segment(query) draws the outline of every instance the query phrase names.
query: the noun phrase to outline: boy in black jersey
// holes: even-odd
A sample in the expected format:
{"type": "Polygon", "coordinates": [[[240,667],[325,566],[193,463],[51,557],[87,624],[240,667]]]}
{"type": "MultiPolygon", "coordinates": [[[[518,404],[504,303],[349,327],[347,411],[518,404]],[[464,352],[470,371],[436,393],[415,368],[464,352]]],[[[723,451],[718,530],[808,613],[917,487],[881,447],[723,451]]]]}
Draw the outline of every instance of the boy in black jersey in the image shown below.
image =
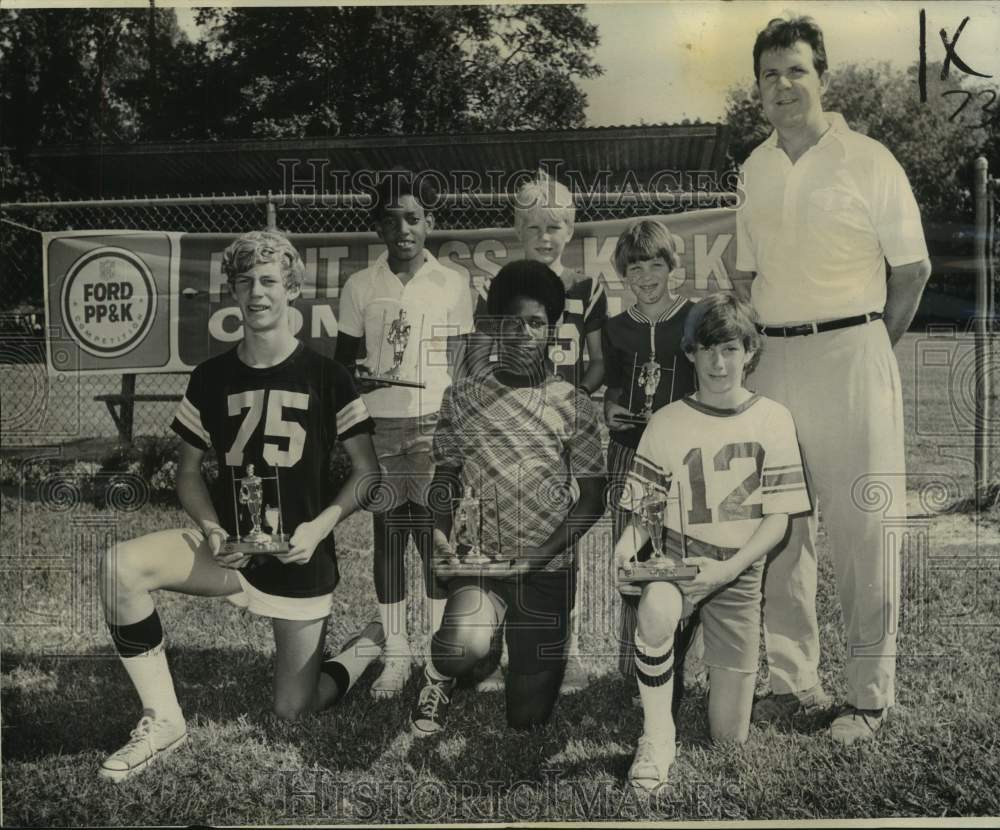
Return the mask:
{"type": "MultiPolygon", "coordinates": [[[[111,635],[124,666],[142,701],[143,715],[127,744],[104,761],[100,776],[118,782],[142,770],[159,755],[181,746],[188,736],[163,649],[163,630],[150,593],[160,588],[200,596],[237,596],[250,612],[271,618],[276,648],[273,711],[288,720],[335,702],[361,673],[378,649],[356,649],[324,662],[321,651],[338,576],[332,531],[340,521],[367,502],[367,494],[380,478],[371,439],[372,421],[345,368],[308,348],[291,334],[288,311],[300,292],[304,268],[298,253],[283,234],[264,230],[241,236],[224,251],[222,266],[243,318],[244,337],[236,347],[195,367],[171,427],[181,439],[177,484],[178,497],[195,527],[153,533],[109,549],[102,562],[102,596],[111,635]],[[290,551],[276,555],[225,553],[222,546],[227,537],[246,529],[246,514],[237,528],[234,479],[247,476],[251,464],[263,483],[262,504],[279,504],[279,494],[266,485],[280,487],[281,526],[290,536],[290,551]],[[328,456],[339,440],[352,461],[352,473],[336,494],[328,491],[328,456]],[[220,475],[213,494],[201,474],[201,461],[210,448],[218,455],[220,475]]],[[[382,627],[373,624],[361,637],[380,644],[382,627]]]]}
{"type": "MultiPolygon", "coordinates": [[[[608,382],[604,400],[605,418],[609,428],[607,457],[609,477],[616,492],[623,487],[645,425],[638,425],[627,418],[647,411],[652,412],[695,391],[696,385],[693,365],[685,358],[682,343],[684,326],[694,304],[677,292],[683,280],[676,279],[680,261],[676,239],[664,223],[654,219],[637,219],[619,237],[612,259],[615,270],[636,297],[635,303],[623,312],[606,320],[602,328],[603,352],[608,382]]],[[[623,597],[620,615],[619,670],[630,682],[635,676],[635,657],[633,644],[636,622],[637,597],[623,597]]],[[[630,514],[618,505],[618,498],[613,495],[609,502],[611,508],[613,539],[616,545],[630,519],[630,514]]]]}

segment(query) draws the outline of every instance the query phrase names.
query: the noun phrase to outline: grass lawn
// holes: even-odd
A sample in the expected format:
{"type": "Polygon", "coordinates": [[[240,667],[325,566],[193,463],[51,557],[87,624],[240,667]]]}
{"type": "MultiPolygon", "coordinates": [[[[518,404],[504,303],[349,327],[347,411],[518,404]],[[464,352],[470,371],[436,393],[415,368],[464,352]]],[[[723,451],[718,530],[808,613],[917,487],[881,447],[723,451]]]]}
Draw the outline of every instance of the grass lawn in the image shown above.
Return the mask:
{"type": "MultiPolygon", "coordinates": [[[[946,503],[970,493],[972,437],[962,424],[959,342],[944,346],[910,335],[898,348],[906,398],[911,518],[905,535],[897,706],[877,742],[844,749],[823,736],[824,720],[804,718],[779,728],[752,729],[747,745],[717,748],[708,743],[705,689],[689,688],[678,719],[679,752],[669,793],[654,802],[641,801],[623,784],[641,726],[641,713],[614,667],[618,603],[607,562],[607,524],[598,525],[584,543],[582,648],[596,677],[587,691],[561,698],[550,724],[532,734],[512,733],[505,729],[502,694],[458,691],[444,738],[417,743],[408,734],[408,712],[418,690],[416,673],[399,701],[374,702],[369,694],[372,669],[339,706],[289,726],[268,714],[273,651],[269,625],[224,602],[163,595],[159,601],[178,693],[189,721],[190,744],[123,786],[100,782],[95,773],[103,757],[121,745],[138,717],[138,702],[113,652],[102,620],[94,574],[97,551],[114,540],[182,523],[180,511],[148,506],[133,512],[111,512],[71,498],[41,502],[3,495],[0,543],[0,669],[2,673],[3,824],[14,826],[566,821],[885,818],[1000,816],[1000,526],[996,512],[983,516],[941,512],[946,503]],[[953,369],[925,358],[927,350],[950,351],[953,369]]],[[[376,613],[370,570],[370,519],[354,516],[337,533],[342,576],[328,638],[334,649],[376,613]]],[[[821,537],[819,606],[824,684],[841,700],[845,693],[840,614],[825,539],[821,537]]],[[[411,628],[426,636],[422,602],[411,603],[411,628]]],[[[410,570],[410,597],[420,597],[415,569],[410,570]]]]}

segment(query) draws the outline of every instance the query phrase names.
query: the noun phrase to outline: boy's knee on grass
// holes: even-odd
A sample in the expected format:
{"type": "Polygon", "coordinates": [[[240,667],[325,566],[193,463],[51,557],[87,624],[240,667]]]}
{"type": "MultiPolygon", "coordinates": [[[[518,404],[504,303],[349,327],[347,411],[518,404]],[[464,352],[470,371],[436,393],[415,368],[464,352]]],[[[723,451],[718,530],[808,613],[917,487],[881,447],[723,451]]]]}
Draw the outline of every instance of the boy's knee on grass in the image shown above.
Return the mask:
{"type": "Polygon", "coordinates": [[[518,730],[527,731],[543,726],[549,719],[551,712],[551,705],[543,711],[521,712],[507,712],[507,724],[509,728],[518,730]]]}
{"type": "Polygon", "coordinates": [[[507,725],[511,728],[522,730],[534,729],[547,723],[552,713],[557,698],[559,682],[563,670],[548,670],[532,674],[510,672],[507,676],[505,692],[507,725]]]}
{"type": "Polygon", "coordinates": [[[275,699],[272,709],[275,715],[280,719],[287,722],[293,722],[308,714],[312,711],[312,695],[309,700],[275,699]]]}
{"type": "Polygon", "coordinates": [[[750,719],[756,673],[711,667],[710,672],[709,715],[709,730],[711,738],[715,743],[729,743],[742,744],[748,740],[750,719]]]}
{"type": "Polygon", "coordinates": [[[749,723],[737,725],[718,725],[710,724],[710,735],[713,743],[720,744],[744,744],[748,740],[749,732],[749,723]]]}

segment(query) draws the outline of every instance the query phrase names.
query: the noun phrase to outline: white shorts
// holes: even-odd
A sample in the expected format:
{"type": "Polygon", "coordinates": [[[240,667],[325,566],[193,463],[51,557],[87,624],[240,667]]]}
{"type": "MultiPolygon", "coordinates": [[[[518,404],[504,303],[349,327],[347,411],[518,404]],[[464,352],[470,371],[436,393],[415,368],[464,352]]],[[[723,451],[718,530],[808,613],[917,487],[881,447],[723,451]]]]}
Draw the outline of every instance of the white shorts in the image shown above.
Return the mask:
{"type": "Polygon", "coordinates": [[[239,607],[246,607],[250,612],[263,617],[302,621],[321,619],[330,615],[333,605],[333,593],[312,597],[291,597],[272,595],[263,592],[251,585],[241,573],[236,572],[242,588],[242,594],[231,595],[225,598],[239,607]],[[246,603],[241,599],[245,597],[246,603]]]}

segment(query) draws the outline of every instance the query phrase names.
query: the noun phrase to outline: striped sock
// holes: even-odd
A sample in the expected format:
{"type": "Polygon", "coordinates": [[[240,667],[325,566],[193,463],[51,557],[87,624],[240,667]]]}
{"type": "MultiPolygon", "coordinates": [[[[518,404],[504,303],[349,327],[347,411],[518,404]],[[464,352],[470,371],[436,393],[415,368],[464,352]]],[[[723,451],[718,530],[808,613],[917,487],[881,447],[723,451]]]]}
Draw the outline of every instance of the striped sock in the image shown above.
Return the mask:
{"type": "Polygon", "coordinates": [[[644,713],[644,734],[658,743],[672,743],[675,739],[675,729],[672,717],[673,681],[674,658],[672,637],[659,646],[650,646],[642,641],[638,633],[635,635],[635,664],[640,696],[644,713]]]}

